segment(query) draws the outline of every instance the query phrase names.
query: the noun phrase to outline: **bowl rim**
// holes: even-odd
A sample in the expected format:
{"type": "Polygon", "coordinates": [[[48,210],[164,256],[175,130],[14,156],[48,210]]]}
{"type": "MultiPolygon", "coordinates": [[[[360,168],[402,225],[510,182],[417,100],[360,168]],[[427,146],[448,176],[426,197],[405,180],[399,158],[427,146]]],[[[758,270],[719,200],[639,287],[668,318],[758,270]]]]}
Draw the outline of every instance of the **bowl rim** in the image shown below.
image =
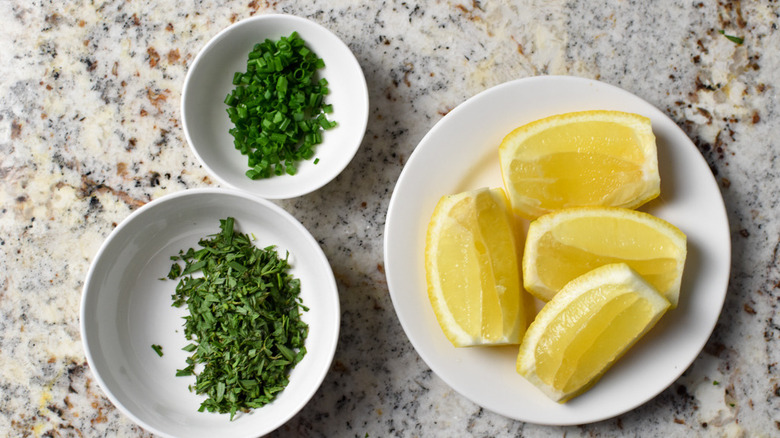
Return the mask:
{"type": "MultiPolygon", "coordinates": [[[[102,392],[111,402],[113,406],[138,425],[151,433],[166,437],[176,438],[176,435],[159,429],[138,416],[120,401],[95,365],[95,356],[89,343],[88,328],[89,323],[87,319],[91,297],[98,293],[92,284],[100,260],[109,248],[113,240],[133,221],[161,204],[185,197],[208,195],[228,195],[242,198],[250,202],[254,202],[280,216],[302,234],[303,238],[318,249],[316,257],[325,262],[330,273],[329,286],[336,294],[333,327],[334,333],[332,343],[327,350],[327,356],[318,362],[324,364],[312,387],[306,396],[283,416],[279,417],[278,423],[264,433],[269,433],[279,428],[304,408],[311,400],[322,385],[334,359],[340,337],[341,309],[338,290],[331,264],[318,242],[300,221],[283,208],[264,198],[244,191],[228,188],[209,187],[183,190],[164,195],[141,206],[115,226],[101,244],[91,261],[82,286],[79,308],[79,327],[82,346],[89,369],[102,392]]],[[[245,435],[236,435],[241,438],[250,438],[258,436],[255,432],[245,435]]]]}
{"type": "MultiPolygon", "coordinates": [[[[368,87],[363,70],[354,54],[342,39],[328,28],[310,19],[296,15],[283,13],[269,13],[257,15],[240,20],[224,28],[214,35],[204,44],[188,67],[182,87],[179,111],[180,111],[182,128],[186,141],[197,160],[210,176],[223,185],[236,190],[245,191],[267,199],[290,199],[306,195],[319,189],[331,182],[342,173],[351,162],[362,144],[368,124],[370,103],[368,87]],[[360,107],[358,113],[359,117],[354,117],[355,123],[359,124],[358,128],[361,133],[349,150],[350,156],[336,166],[322,178],[302,188],[295,189],[291,188],[286,190],[282,193],[267,193],[262,190],[251,189],[233,184],[215,170],[204,158],[191,135],[187,114],[188,91],[191,84],[193,73],[210,51],[224,38],[231,32],[241,27],[249,26],[268,21],[281,20],[306,26],[333,37],[332,41],[338,49],[343,50],[347,57],[349,65],[345,67],[358,73],[360,80],[351,85],[360,88],[360,107]]],[[[316,155],[311,159],[317,159],[316,155]]]]}

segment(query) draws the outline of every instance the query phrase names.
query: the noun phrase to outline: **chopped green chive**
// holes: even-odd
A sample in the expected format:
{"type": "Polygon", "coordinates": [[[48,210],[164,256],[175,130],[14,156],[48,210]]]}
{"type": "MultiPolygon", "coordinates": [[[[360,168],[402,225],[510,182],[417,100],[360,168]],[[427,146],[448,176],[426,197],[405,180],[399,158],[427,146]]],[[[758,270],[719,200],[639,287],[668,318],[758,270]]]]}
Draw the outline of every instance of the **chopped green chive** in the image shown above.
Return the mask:
{"type": "Polygon", "coordinates": [[[723,35],[730,41],[734,43],[739,45],[743,44],[744,40],[744,38],[726,34],[724,30],[719,30],[718,32],[723,35]]]}
{"type": "Polygon", "coordinates": [[[294,31],[290,36],[274,41],[268,39],[255,45],[247,57],[246,72],[235,72],[232,82],[236,87],[225,97],[226,111],[235,128],[228,130],[234,140],[234,147],[247,157],[248,169],[245,174],[252,179],[268,178],[277,175],[298,173],[296,163],[310,159],[314,154],[314,147],[322,142],[321,131],[334,128],[338,124],[325,116],[333,112],[333,105],[324,103],[325,96],[329,94],[328,80],[316,77],[317,70],[324,68],[324,61],[304,45],[305,41],[294,31]]]}
{"type": "Polygon", "coordinates": [[[158,356],[162,357],[163,355],[162,347],[160,345],[156,344],[152,344],[151,347],[157,354],[158,356]]]}
{"type": "Polygon", "coordinates": [[[200,249],[191,248],[171,258],[175,261],[184,261],[184,267],[171,268],[169,276],[181,277],[172,298],[175,308],[187,304],[189,315],[185,317],[184,334],[191,342],[182,349],[191,354],[186,360],[187,367],[177,370],[176,376],[196,375],[196,384],[189,389],[208,398],[201,403],[199,411],[230,413],[232,421],[236,413],[260,407],[272,401],[288,384],[290,371],[306,354],[304,343],[308,333],[308,325],[300,319],[301,312],[308,310],[300,301],[300,281],[288,274],[289,266],[286,258],[280,258],[273,246],[262,249],[255,247],[250,236],[236,231],[234,219],[230,217],[220,221],[221,232],[199,240],[200,249]],[[190,274],[201,271],[203,276],[194,277],[190,274]],[[196,365],[202,365],[202,371],[195,373],[196,365]]]}

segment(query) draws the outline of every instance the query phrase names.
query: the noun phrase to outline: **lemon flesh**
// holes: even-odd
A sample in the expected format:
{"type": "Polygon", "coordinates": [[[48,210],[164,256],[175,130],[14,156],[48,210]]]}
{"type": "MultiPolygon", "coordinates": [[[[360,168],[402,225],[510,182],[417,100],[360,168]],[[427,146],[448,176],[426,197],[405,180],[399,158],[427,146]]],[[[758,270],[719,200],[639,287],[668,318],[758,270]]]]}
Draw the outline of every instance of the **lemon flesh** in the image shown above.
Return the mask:
{"type": "Polygon", "coordinates": [[[500,188],[489,189],[485,188],[442,197],[435,208],[427,230],[425,260],[428,295],[437,319],[444,333],[454,346],[518,344],[527,325],[525,307],[527,300],[521,286],[518,236],[504,191],[500,188]]]}
{"type": "Polygon", "coordinates": [[[577,206],[608,206],[635,208],[658,196],[660,192],[660,180],[655,139],[649,119],[637,114],[613,111],[585,111],[551,116],[519,127],[506,136],[498,149],[503,180],[513,209],[518,215],[531,219],[552,211],[577,206]]]}
{"type": "Polygon", "coordinates": [[[670,306],[669,302],[646,281],[626,264],[620,263],[602,266],[579,277],[569,283],[550,301],[544,306],[528,329],[520,347],[517,362],[517,371],[555,401],[564,402],[586,391],[638,340],[653,327],[670,306]]]}
{"type": "Polygon", "coordinates": [[[620,262],[628,264],[658,290],[675,308],[678,302],[683,270],[687,252],[685,235],[673,225],[648,213],[623,208],[603,207],[582,207],[562,210],[542,216],[530,224],[522,262],[525,289],[541,300],[548,301],[569,281],[599,266],[620,262]]]}

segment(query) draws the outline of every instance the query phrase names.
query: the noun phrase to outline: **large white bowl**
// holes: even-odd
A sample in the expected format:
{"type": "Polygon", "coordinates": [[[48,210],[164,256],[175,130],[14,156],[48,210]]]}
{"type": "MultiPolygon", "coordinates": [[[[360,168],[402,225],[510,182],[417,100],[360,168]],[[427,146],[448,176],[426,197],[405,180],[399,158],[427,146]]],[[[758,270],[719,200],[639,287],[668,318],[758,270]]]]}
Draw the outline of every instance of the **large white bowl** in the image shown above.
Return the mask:
{"type": "Polygon", "coordinates": [[[146,430],[165,437],[254,437],[273,431],[297,413],[310,399],[321,384],[331,364],[338,338],[340,318],[338,291],[330,265],[316,241],[298,221],[282,209],[266,200],[234,190],[220,189],[199,189],[179,192],[153,201],[140,208],[114,229],[98,251],[87,274],[81,302],[81,335],[88,363],[100,386],[115,406],[146,430]],[[198,240],[219,232],[219,220],[233,216],[238,230],[255,236],[258,248],[275,244],[281,258],[289,251],[290,273],[301,280],[301,298],[310,311],[302,313],[302,319],[309,324],[309,333],[305,343],[307,353],[291,372],[289,384],[272,403],[229,421],[229,414],[197,412],[203,397],[190,392],[187,387],[196,380],[193,376],[175,377],[176,370],[186,367],[187,353],[180,349],[189,343],[184,336],[182,317],[187,314],[186,306],[179,308],[172,307],[172,295],[178,281],[163,280],[171,266],[170,257],[197,245],[198,240]],[[152,343],[162,345],[164,355],[160,357],[151,348],[152,343]]]}
{"type": "Polygon", "coordinates": [[[368,115],[368,94],[366,82],[361,68],[350,49],[336,36],[321,25],[300,17],[281,14],[255,16],[236,23],[223,30],[210,40],[198,54],[189,68],[183,87],[181,102],[182,124],[187,141],[204,168],[222,184],[270,199],[291,198],[309,193],[325,185],[337,176],[350,162],[359,148],[366,130],[368,115]],[[233,126],[226,112],[225,97],[234,88],[232,81],[235,72],[245,72],[247,57],[254,45],[267,39],[277,40],[283,36],[289,36],[293,31],[297,32],[311,50],[324,60],[325,67],[317,72],[328,81],[330,92],[324,102],[333,105],[333,111],[327,118],[337,122],[338,126],[323,133],[323,143],[316,146],[314,159],[299,162],[297,174],[291,176],[286,174],[265,179],[251,180],[244,174],[248,169],[247,158],[234,148],[232,136],[228,132],[233,126]]]}

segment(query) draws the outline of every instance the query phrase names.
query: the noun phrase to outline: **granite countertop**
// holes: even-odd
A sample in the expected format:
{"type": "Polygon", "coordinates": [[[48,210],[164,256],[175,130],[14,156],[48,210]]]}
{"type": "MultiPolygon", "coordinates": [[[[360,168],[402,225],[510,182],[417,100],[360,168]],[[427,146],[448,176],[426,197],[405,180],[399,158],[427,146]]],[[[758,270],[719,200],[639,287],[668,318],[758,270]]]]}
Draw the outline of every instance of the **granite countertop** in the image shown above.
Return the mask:
{"type": "Polygon", "coordinates": [[[253,15],[280,11],[307,17],[331,29],[352,49],[364,71],[370,92],[370,113],[366,136],[354,160],[336,180],[310,195],[276,202],[309,228],[331,262],[337,278],[342,308],[341,336],[335,359],[322,387],[304,409],[277,432],[278,436],[724,436],[777,436],[780,432],[780,386],[778,382],[780,270],[780,164],[778,88],[780,81],[780,7],[776,1],[515,1],[352,2],[343,0],[186,2],[158,1],[52,2],[0,1],[0,46],[0,269],[0,436],[150,436],[108,402],[86,363],[79,332],[79,304],[88,265],[112,229],[138,207],[171,192],[217,185],[199,164],[183,137],[179,113],[180,93],[187,68],[206,41],[229,24],[253,15]],[[390,195],[404,164],[425,133],[452,108],[476,93],[511,79],[548,74],[573,75],[600,80],[626,89],[660,108],[688,134],[709,164],[724,197],[731,228],[733,270],[724,309],[712,336],[692,366],[666,390],[644,405],[619,417],[578,427],[546,427],[514,421],[480,408],[448,387],[420,359],[401,328],[388,293],[383,262],[383,229],[390,195]]]}

